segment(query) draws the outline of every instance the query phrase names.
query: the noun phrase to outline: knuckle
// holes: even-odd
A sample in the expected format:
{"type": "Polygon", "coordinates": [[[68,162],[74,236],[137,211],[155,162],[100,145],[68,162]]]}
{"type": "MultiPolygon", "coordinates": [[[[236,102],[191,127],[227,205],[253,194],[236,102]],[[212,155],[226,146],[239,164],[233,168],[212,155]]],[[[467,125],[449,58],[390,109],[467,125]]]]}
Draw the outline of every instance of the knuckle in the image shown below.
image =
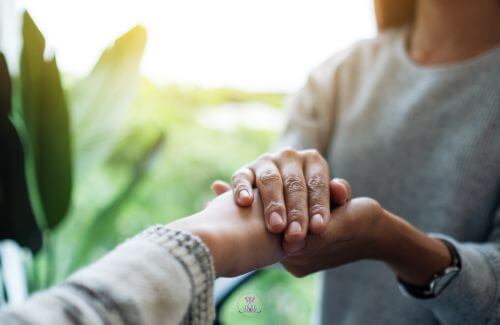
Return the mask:
{"type": "Polygon", "coordinates": [[[292,175],[285,178],[285,180],[284,184],[286,189],[288,193],[303,192],[305,192],[306,187],[302,178],[296,175],[292,175]]]}
{"type": "Polygon", "coordinates": [[[284,206],[283,202],[275,200],[271,200],[266,206],[264,210],[265,215],[268,215],[273,212],[283,210],[284,206]]]}
{"type": "Polygon", "coordinates": [[[259,176],[259,182],[264,185],[267,185],[279,182],[280,181],[280,177],[278,173],[272,170],[268,169],[265,169],[259,176]]]}
{"type": "Polygon", "coordinates": [[[305,156],[306,156],[310,159],[314,161],[321,161],[325,159],[321,155],[318,150],[314,149],[308,149],[303,152],[305,156]]]}
{"type": "Polygon", "coordinates": [[[294,209],[290,209],[287,213],[287,217],[289,221],[294,221],[298,220],[305,219],[305,211],[299,208],[292,208],[294,209]]]}
{"type": "Polygon", "coordinates": [[[322,204],[314,204],[310,207],[311,215],[313,215],[317,213],[324,213],[326,209],[326,207],[322,204]]]}
{"type": "Polygon", "coordinates": [[[262,155],[257,159],[257,161],[262,163],[263,162],[267,162],[272,160],[272,155],[270,153],[266,153],[262,155]]]}
{"type": "Polygon", "coordinates": [[[382,208],[379,202],[376,200],[372,198],[367,197],[363,197],[359,199],[362,200],[366,206],[367,206],[371,209],[380,209],[382,208]]]}
{"type": "Polygon", "coordinates": [[[294,158],[298,156],[298,152],[294,149],[291,147],[286,147],[279,151],[279,156],[281,156],[285,158],[294,158]]]}
{"type": "Polygon", "coordinates": [[[245,182],[245,175],[244,175],[241,173],[236,173],[231,177],[231,181],[234,186],[239,187],[237,186],[242,186],[245,182]]]}
{"type": "Polygon", "coordinates": [[[307,183],[308,189],[309,191],[314,193],[319,192],[319,194],[325,194],[326,191],[328,187],[326,182],[323,176],[319,174],[315,174],[309,178],[307,183]]]}
{"type": "Polygon", "coordinates": [[[321,156],[318,150],[316,149],[307,149],[303,151],[302,152],[306,155],[312,157],[321,157],[321,156]]]}
{"type": "Polygon", "coordinates": [[[234,188],[234,192],[237,193],[241,192],[243,190],[248,190],[248,186],[247,188],[246,184],[242,183],[237,183],[239,184],[235,184],[234,188]]]}

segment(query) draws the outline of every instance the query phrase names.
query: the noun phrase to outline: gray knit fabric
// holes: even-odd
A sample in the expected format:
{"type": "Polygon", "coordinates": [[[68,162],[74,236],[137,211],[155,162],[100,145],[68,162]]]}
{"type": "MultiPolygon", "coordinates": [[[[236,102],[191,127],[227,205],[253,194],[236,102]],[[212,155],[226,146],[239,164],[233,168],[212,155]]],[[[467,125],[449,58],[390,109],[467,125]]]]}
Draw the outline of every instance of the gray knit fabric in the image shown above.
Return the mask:
{"type": "Polygon", "coordinates": [[[157,225],[149,228],[132,239],[128,240],[94,263],[78,272],[59,285],[32,295],[26,302],[0,309],[0,324],[24,325],[39,324],[44,325],[89,324],[125,324],[129,325],[158,324],[173,325],[180,324],[203,325],[212,323],[215,314],[213,302],[213,284],[215,275],[209,250],[199,238],[189,233],[170,229],[166,226],[157,225]]]}
{"type": "Polygon", "coordinates": [[[290,103],[290,123],[279,144],[299,148],[317,148],[326,155],[333,176],[345,178],[352,184],[354,196],[367,196],[375,198],[388,210],[402,217],[423,231],[442,234],[453,239],[464,265],[459,275],[439,297],[428,300],[408,298],[400,294],[394,274],[382,262],[362,261],[327,271],[325,275],[322,319],[327,324],[500,324],[500,46],[464,63],[428,68],[416,66],[407,56],[405,49],[405,30],[389,31],[373,40],[363,42],[329,60],[312,73],[307,84],[290,103]]]}

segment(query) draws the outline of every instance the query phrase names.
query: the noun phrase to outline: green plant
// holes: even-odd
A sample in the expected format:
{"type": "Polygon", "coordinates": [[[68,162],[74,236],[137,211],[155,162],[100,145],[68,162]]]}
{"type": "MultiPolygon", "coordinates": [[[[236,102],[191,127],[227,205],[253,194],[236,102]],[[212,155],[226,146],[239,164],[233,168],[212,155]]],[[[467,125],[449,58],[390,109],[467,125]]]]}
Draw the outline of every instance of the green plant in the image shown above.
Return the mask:
{"type": "MultiPolygon", "coordinates": [[[[88,77],[78,82],[69,92],[70,101],[63,87],[55,58],[44,59],[45,39],[27,12],[24,12],[22,33],[23,45],[20,61],[20,76],[10,77],[4,55],[0,52],[0,153],[2,157],[0,165],[0,239],[12,239],[32,250],[37,256],[34,265],[35,277],[31,279],[32,290],[49,286],[55,280],[56,260],[54,256],[55,232],[69,214],[72,203],[72,193],[82,180],[85,173],[104,161],[117,139],[116,132],[110,132],[110,121],[121,122],[132,102],[138,81],[138,67],[146,41],[146,33],[143,27],[137,26],[116,41],[114,45],[105,51],[88,77]]],[[[143,152],[137,163],[130,166],[132,172],[131,180],[110,204],[97,216],[101,221],[110,220],[146,173],[149,161],[162,147],[164,136],[160,133],[150,148],[143,152]]],[[[105,234],[91,225],[81,246],[82,250],[87,250],[88,240],[99,241],[105,234]]],[[[87,261],[87,254],[81,253],[72,265],[76,267],[87,261]]]]}

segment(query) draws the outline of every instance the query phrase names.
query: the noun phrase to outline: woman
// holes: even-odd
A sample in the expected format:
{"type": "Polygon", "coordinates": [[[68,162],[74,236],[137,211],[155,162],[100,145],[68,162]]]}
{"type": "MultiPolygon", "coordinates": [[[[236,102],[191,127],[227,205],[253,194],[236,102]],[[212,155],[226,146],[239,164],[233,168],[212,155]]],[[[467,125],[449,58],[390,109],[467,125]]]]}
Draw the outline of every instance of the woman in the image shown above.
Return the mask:
{"type": "MultiPolygon", "coordinates": [[[[375,1],[379,21],[385,29],[375,39],[361,42],[330,59],[313,71],[306,85],[291,102],[288,126],[280,141],[280,146],[289,148],[262,157],[235,173],[232,183],[237,204],[245,206],[254,200],[251,189],[253,184],[258,187],[264,207],[267,228],[272,232],[285,234],[284,249],[299,255],[284,260],[283,265],[296,274],[302,275],[326,268],[323,295],[323,323],[329,324],[500,324],[500,2],[496,0],[395,0],[375,1]],[[353,253],[345,243],[324,254],[300,254],[309,239],[324,235],[324,228],[330,224],[328,186],[329,173],[346,179],[352,184],[355,196],[367,196],[377,201],[366,215],[375,220],[373,226],[377,240],[353,253]],[[384,228],[376,226],[383,219],[384,228]]],[[[345,240],[358,239],[359,228],[366,227],[366,220],[357,217],[353,223],[341,223],[345,240]]],[[[216,182],[214,189],[219,193],[230,188],[225,184],[216,182]]]]}

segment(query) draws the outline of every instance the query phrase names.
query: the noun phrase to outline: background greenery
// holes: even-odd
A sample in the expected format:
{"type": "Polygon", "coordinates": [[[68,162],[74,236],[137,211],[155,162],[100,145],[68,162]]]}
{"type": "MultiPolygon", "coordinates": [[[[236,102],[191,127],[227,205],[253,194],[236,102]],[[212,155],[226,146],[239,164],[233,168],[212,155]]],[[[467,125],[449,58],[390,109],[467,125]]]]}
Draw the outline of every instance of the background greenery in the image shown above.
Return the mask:
{"type": "MultiPolygon", "coordinates": [[[[103,229],[108,235],[105,241],[94,243],[91,249],[92,258],[99,256],[119,242],[154,223],[165,223],[200,210],[213,196],[209,186],[214,179],[228,180],[235,170],[269,149],[278,132],[239,127],[233,131],[219,130],[199,124],[197,117],[206,110],[218,105],[233,103],[262,103],[282,112],[283,94],[269,94],[249,93],[231,89],[203,89],[191,86],[158,86],[142,79],[138,97],[127,117],[119,141],[103,165],[88,177],[75,194],[72,214],[78,214],[77,218],[71,218],[58,230],[57,237],[65,245],[58,245],[60,260],[69,261],[80,240],[79,229],[83,229],[127,181],[128,167],[156,133],[165,134],[165,144],[143,180],[120,210],[114,222],[103,229]]],[[[257,293],[263,301],[264,311],[257,319],[248,319],[238,314],[236,304],[239,292],[230,299],[224,309],[222,319],[229,324],[302,324],[307,323],[315,297],[315,276],[297,280],[282,270],[270,270],[241,289],[257,293]]],[[[239,109],[237,104],[232,109],[239,109]]]]}
{"type": "MultiPolygon", "coordinates": [[[[209,186],[216,179],[228,180],[234,171],[268,150],[279,133],[281,120],[284,94],[275,93],[253,93],[232,89],[205,89],[191,85],[158,85],[139,77],[138,68],[146,41],[146,31],[139,25],[119,38],[101,56],[91,73],[83,78],[60,75],[55,58],[45,58],[45,39],[26,12],[23,18],[23,47],[20,60],[20,76],[10,76],[2,54],[0,69],[2,89],[0,96],[2,132],[2,155],[10,158],[2,161],[0,172],[0,208],[2,225],[1,239],[10,238],[29,248],[27,270],[30,291],[35,291],[60,281],[78,268],[93,261],[127,238],[136,234],[151,224],[166,223],[201,210],[213,196],[209,186]],[[15,190],[25,183],[28,190],[15,190]]],[[[263,273],[240,289],[227,303],[222,311],[222,322],[229,324],[303,324],[309,321],[312,307],[315,303],[315,276],[297,280],[278,268],[263,273]],[[256,318],[248,319],[238,313],[236,302],[245,291],[251,291],[261,298],[264,312],[256,318]]]]}

